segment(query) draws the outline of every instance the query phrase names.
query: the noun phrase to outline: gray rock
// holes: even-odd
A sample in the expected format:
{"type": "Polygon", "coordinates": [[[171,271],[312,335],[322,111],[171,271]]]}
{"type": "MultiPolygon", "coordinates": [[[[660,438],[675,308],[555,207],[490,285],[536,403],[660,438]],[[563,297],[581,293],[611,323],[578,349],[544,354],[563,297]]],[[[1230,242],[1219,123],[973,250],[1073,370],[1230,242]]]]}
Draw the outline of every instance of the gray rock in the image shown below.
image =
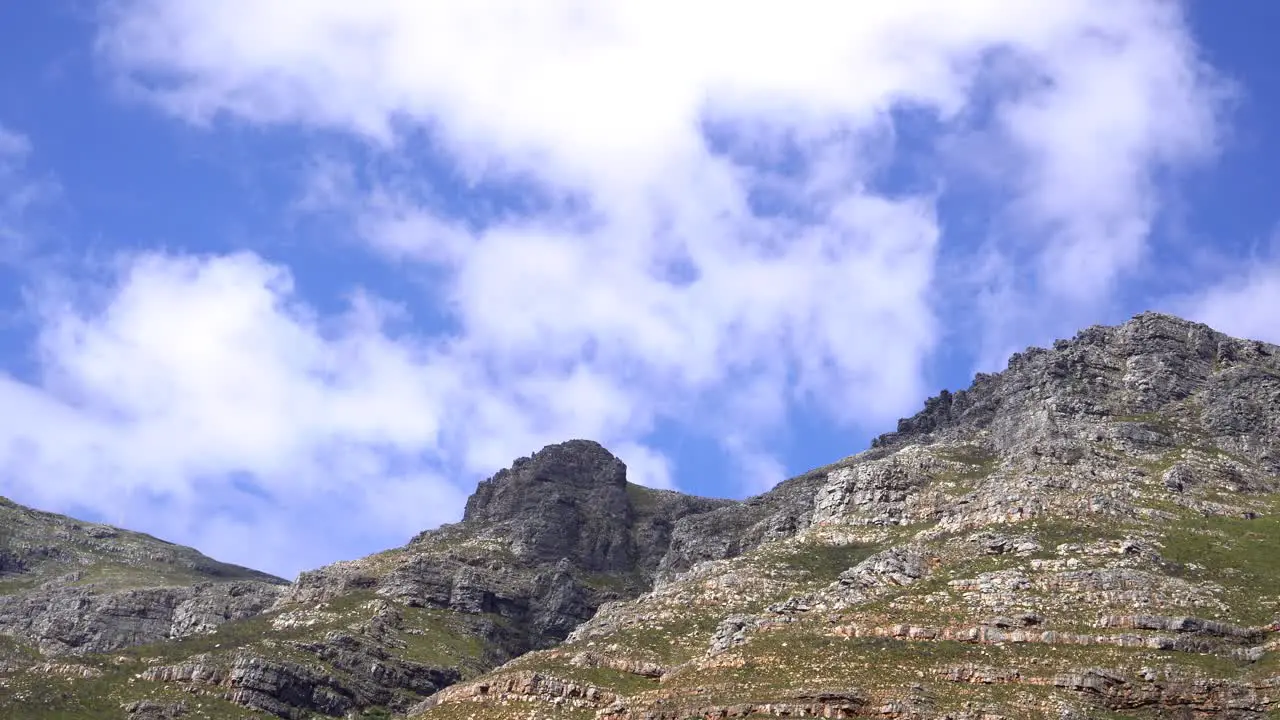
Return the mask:
{"type": "Polygon", "coordinates": [[[1213,440],[1230,447],[1274,472],[1280,455],[1280,347],[1232,338],[1201,324],[1158,313],[1142,313],[1120,326],[1087,328],[1070,341],[1059,341],[1051,350],[1032,348],[1014,355],[1003,373],[978,375],[970,388],[953,393],[945,391],[927,401],[922,412],[899,421],[897,430],[874,439],[874,448],[898,448],[905,445],[967,440],[980,433],[989,436],[995,450],[1002,454],[1019,451],[1044,440],[1093,441],[1101,432],[1118,440],[1116,422],[1128,420],[1125,440],[1136,449],[1174,446],[1187,434],[1181,425],[1202,425],[1213,440]],[[1201,401],[1188,405],[1183,402],[1195,397],[1201,401]]]}
{"type": "Polygon", "coordinates": [[[267,574],[213,560],[192,549],[168,543],[146,535],[29,509],[0,498],[0,578],[9,591],[0,595],[0,632],[31,644],[46,654],[102,652],[161,640],[210,632],[224,622],[254,616],[271,606],[283,591],[284,581],[267,574]]]}
{"type": "Polygon", "coordinates": [[[1190,466],[1185,463],[1176,463],[1163,473],[1162,480],[1165,487],[1174,492],[1181,492],[1196,483],[1196,476],[1194,471],[1190,466]]]}
{"type": "Polygon", "coordinates": [[[103,652],[163,640],[211,632],[223,623],[258,615],[273,605],[284,589],[279,585],[249,581],[223,583],[205,583],[189,587],[136,589],[106,592],[94,587],[65,587],[0,597],[0,631],[30,643],[46,654],[77,654],[103,652]]]}
{"type": "Polygon", "coordinates": [[[827,479],[828,469],[820,469],[782,482],[767,493],[750,498],[743,502],[728,504],[703,512],[689,513],[673,524],[668,547],[658,566],[658,583],[665,582],[699,563],[736,557],[766,542],[793,536],[811,525],[813,518],[815,496],[827,479]]]}
{"type": "Polygon", "coordinates": [[[187,708],[184,702],[167,703],[150,700],[143,700],[125,704],[123,708],[129,715],[130,720],[177,720],[185,715],[187,708]]]}
{"type": "Polygon", "coordinates": [[[528,458],[517,460],[512,467],[481,483],[467,502],[463,523],[503,538],[514,553],[534,563],[553,564],[564,557],[586,572],[630,571],[636,564],[636,556],[646,550],[635,546],[630,535],[636,513],[628,497],[625,465],[596,442],[577,440],[546,448],[528,458]]]}
{"type": "Polygon", "coordinates": [[[761,624],[760,618],[747,615],[736,614],[727,617],[719,623],[712,637],[706,654],[709,658],[718,655],[747,642],[749,633],[761,624]]]}

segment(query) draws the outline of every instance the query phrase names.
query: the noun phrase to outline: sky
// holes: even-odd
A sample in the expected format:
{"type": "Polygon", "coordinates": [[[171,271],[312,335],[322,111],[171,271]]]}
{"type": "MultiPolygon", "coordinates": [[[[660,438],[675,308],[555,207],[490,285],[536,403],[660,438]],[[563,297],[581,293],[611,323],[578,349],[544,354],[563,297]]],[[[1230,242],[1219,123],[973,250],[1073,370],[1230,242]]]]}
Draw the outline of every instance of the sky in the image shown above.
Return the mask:
{"type": "Polygon", "coordinates": [[[1280,160],[1280,64],[1270,30],[1280,24],[1280,6],[1269,0],[1182,4],[1160,0],[900,0],[890,3],[807,0],[544,0],[51,0],[0,3],[0,494],[31,506],[140,530],[282,576],[401,544],[418,531],[457,520],[474,483],[549,443],[580,437],[599,440],[623,459],[634,482],[711,496],[749,497],[786,477],[859,451],[939,390],[966,388],[975,372],[1002,370],[1010,353],[1150,309],[1183,314],[1233,334],[1280,342],[1280,192],[1270,176],[1280,160]]]}

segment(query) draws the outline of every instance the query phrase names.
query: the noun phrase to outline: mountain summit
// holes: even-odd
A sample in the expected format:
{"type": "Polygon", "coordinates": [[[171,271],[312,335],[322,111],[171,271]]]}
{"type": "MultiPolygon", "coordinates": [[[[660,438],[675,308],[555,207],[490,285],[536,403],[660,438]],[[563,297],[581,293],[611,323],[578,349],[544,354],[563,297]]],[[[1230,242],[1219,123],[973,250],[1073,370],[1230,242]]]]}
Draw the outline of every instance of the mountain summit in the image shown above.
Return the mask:
{"type": "Polygon", "coordinates": [[[1080,429],[1094,421],[1149,417],[1198,426],[1204,432],[1255,456],[1271,471],[1280,471],[1280,418],[1275,414],[1279,355],[1275,345],[1232,338],[1201,324],[1158,313],[1142,313],[1122,325],[1090,327],[1069,340],[1058,340],[1051,349],[1031,348],[1012,356],[1004,373],[978,375],[970,388],[956,393],[944,392],[928,401],[923,412],[899,422],[897,431],[874,440],[873,447],[894,447],[908,442],[926,443],[986,432],[997,450],[1012,449],[1029,438],[1062,438],[1073,435],[1089,439],[1080,429]]]}
{"type": "Polygon", "coordinates": [[[379,717],[643,720],[770,717],[999,719],[1217,718],[1262,720],[1280,714],[1280,349],[1166,315],[1146,313],[1118,326],[1088,328],[1069,340],[1015,354],[1003,372],[978,375],[969,389],[941,393],[865,451],[801,475],[745,502],[699,498],[629,484],[624,464],[597,443],[577,439],[542,449],[478,485],[461,522],[422,533],[402,548],[304,573],[292,585],[215,563],[184,549],[145,553],[146,539],[86,524],[68,548],[115,557],[93,543],[128,537],[120,552],[152,563],[73,573],[58,565],[23,580],[46,557],[68,558],[71,550],[43,551],[68,534],[47,523],[0,536],[0,696],[0,717],[243,718],[379,717]]]}
{"type": "Polygon", "coordinates": [[[566,557],[576,566],[591,572],[627,572],[634,568],[636,555],[643,551],[635,547],[630,535],[636,516],[627,487],[626,466],[599,444],[588,440],[575,440],[545,448],[481,483],[466,504],[463,523],[487,528],[488,533],[506,535],[515,554],[550,563],[566,557]]]}

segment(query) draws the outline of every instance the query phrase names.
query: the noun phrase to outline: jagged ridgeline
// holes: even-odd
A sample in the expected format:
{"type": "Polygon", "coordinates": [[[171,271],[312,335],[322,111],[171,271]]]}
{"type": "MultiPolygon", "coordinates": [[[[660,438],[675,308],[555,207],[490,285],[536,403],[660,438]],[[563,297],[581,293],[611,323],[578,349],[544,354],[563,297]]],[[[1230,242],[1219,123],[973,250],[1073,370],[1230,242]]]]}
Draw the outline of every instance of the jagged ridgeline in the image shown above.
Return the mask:
{"type": "Polygon", "coordinates": [[[1174,317],[1145,313],[1120,326],[1089,328],[1070,340],[1015,355],[1002,373],[978,376],[969,390],[941,394],[862,453],[805,474],[745,502],[699,498],[629,484],[624,465],[596,442],[577,440],[546,448],[479,485],[459,523],[422,533],[402,548],[304,573],[292,584],[137,534],[0,503],[0,718],[379,718],[403,714],[430,720],[547,718],[687,720],[691,718],[1280,718],[1280,347],[1234,338],[1174,317]]]}

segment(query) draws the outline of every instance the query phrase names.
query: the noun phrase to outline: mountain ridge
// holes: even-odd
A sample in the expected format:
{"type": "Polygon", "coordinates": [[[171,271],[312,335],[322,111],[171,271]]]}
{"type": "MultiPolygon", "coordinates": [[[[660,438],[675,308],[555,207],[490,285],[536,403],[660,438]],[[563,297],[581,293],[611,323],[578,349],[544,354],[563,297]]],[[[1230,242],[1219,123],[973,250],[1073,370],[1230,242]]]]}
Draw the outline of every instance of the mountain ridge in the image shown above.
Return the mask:
{"type": "Polygon", "coordinates": [[[64,717],[384,717],[391,712],[422,717],[661,719],[786,716],[912,718],[1275,717],[1280,703],[1280,349],[1168,315],[1145,312],[1120,325],[1087,327],[1071,339],[1015,354],[1003,372],[977,375],[969,388],[937,395],[863,451],[800,475],[743,502],[649,490],[626,482],[625,466],[598,443],[579,439],[546,447],[478,485],[461,522],[421,533],[401,548],[303,573],[251,616],[207,624],[191,635],[76,656],[53,647],[1,650],[0,687],[14,695],[9,716],[64,717]]]}

